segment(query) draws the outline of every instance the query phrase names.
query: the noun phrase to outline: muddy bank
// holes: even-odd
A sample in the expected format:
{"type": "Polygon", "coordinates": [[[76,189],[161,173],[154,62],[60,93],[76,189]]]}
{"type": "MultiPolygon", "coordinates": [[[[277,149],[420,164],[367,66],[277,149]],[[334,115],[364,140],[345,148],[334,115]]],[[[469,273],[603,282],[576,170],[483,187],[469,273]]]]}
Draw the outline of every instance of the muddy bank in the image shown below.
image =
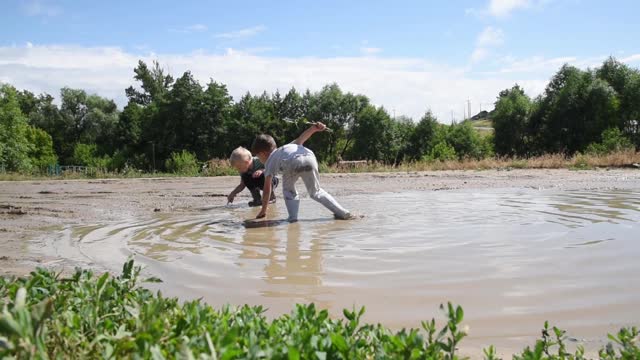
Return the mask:
{"type": "MultiPolygon", "coordinates": [[[[92,224],[97,222],[116,221],[156,212],[171,213],[209,206],[218,206],[226,204],[226,195],[238,182],[238,177],[215,177],[207,178],[108,179],[102,180],[72,180],[0,182],[0,273],[4,275],[19,275],[27,273],[35,266],[73,267],[73,263],[62,257],[36,255],[29,251],[28,242],[34,247],[42,246],[37,240],[48,233],[58,231],[68,226],[92,224]]],[[[448,171],[408,173],[346,174],[322,174],[322,186],[336,196],[385,192],[420,191],[442,191],[460,189],[520,188],[574,190],[613,189],[640,189],[640,170],[615,170],[577,171],[566,170],[448,171]]],[[[237,198],[237,202],[250,201],[245,191],[237,198]]]]}
{"type": "MultiPolygon", "coordinates": [[[[225,208],[226,194],[238,183],[238,177],[14,182],[0,182],[0,273],[21,275],[39,265],[69,272],[76,266],[116,272],[130,254],[147,267],[146,271],[165,280],[162,289],[166,295],[203,299],[215,306],[246,303],[266,305],[273,315],[289,311],[296,302],[314,302],[336,315],[355,304],[367,306],[366,321],[381,322],[394,328],[419,326],[419,319],[441,318],[437,304],[451,300],[464,306],[472,333],[464,345],[475,350],[492,343],[504,351],[518,350],[534,342],[545,319],[567,329],[577,343],[593,350],[606,342],[605,334],[640,320],[629,316],[640,303],[640,291],[631,285],[640,267],[635,259],[640,255],[635,235],[640,217],[640,170],[569,171],[565,170],[517,170],[509,171],[469,171],[380,174],[329,174],[322,177],[323,186],[353,211],[367,215],[359,222],[338,222],[312,201],[304,200],[299,224],[252,229],[244,228],[241,221],[257,212],[245,206],[225,208]]],[[[271,209],[272,219],[286,217],[281,203],[271,209]]],[[[244,192],[235,202],[244,204],[251,199],[244,192]]]]}

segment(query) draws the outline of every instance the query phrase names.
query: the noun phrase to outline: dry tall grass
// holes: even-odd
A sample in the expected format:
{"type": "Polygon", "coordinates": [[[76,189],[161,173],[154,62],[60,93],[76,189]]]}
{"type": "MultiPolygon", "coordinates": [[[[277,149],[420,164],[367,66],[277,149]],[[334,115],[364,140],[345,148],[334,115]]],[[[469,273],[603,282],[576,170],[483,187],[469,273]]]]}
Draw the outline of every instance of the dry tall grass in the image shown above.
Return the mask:
{"type": "MultiPolygon", "coordinates": [[[[348,167],[335,165],[331,166],[320,164],[321,172],[330,173],[390,172],[407,172],[453,170],[521,169],[582,169],[631,167],[640,168],[640,152],[630,151],[621,151],[603,155],[587,155],[579,154],[569,157],[559,154],[551,154],[529,158],[489,158],[478,160],[470,159],[439,162],[441,161],[429,162],[423,161],[404,163],[397,166],[393,166],[378,162],[364,162],[348,167]]],[[[64,174],[58,177],[52,177],[42,174],[0,173],[0,181],[15,181],[41,179],[68,179],[107,178],[169,177],[180,176],[180,174],[154,173],[147,173],[139,171],[126,172],[128,173],[101,172],[91,176],[76,173],[64,174]]],[[[207,162],[199,174],[203,176],[237,176],[237,171],[231,167],[227,160],[214,159],[207,162]]]]}
{"type": "Polygon", "coordinates": [[[348,172],[405,172],[451,170],[477,170],[500,169],[560,169],[564,168],[575,169],[588,169],[604,167],[612,168],[629,167],[634,167],[634,164],[640,164],[640,152],[630,151],[621,151],[603,155],[588,155],[578,154],[570,157],[560,154],[550,154],[529,158],[488,158],[479,160],[471,159],[448,161],[427,162],[423,161],[404,163],[397,166],[388,165],[376,162],[370,162],[353,167],[345,168],[337,166],[323,167],[322,171],[335,173],[348,172]]]}

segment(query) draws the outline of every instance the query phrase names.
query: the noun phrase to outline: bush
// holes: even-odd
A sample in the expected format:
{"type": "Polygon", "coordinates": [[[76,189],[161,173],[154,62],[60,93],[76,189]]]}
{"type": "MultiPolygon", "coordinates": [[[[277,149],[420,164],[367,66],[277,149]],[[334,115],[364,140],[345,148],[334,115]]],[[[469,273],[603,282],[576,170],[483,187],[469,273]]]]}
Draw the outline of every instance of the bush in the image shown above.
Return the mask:
{"type": "Polygon", "coordinates": [[[96,144],[85,144],[79,143],[74,146],[72,161],[74,165],[85,166],[89,166],[89,164],[93,162],[95,156],[96,148],[96,144]]]}
{"type": "Polygon", "coordinates": [[[53,149],[53,145],[51,136],[43,130],[28,125],[26,135],[27,140],[32,146],[28,154],[32,165],[37,168],[42,168],[51,165],[55,165],[57,162],[57,157],[53,149]]]}
{"type": "Polygon", "coordinates": [[[74,146],[72,162],[73,160],[73,165],[92,167],[95,167],[101,169],[106,169],[110,167],[111,163],[111,159],[107,154],[101,157],[97,155],[97,148],[95,144],[85,144],[79,143],[74,146]]]}
{"type": "Polygon", "coordinates": [[[467,158],[476,159],[480,159],[485,156],[484,151],[485,144],[477,130],[473,128],[469,121],[464,123],[451,125],[446,131],[446,141],[454,150],[460,160],[467,158]]]}
{"type": "Polygon", "coordinates": [[[193,176],[199,174],[199,165],[196,156],[192,153],[186,150],[182,150],[181,152],[175,152],[171,153],[170,158],[166,160],[165,165],[167,171],[177,174],[188,176],[193,176]]]}
{"type": "Polygon", "coordinates": [[[491,135],[481,136],[480,144],[481,152],[481,158],[490,158],[495,156],[495,146],[494,144],[495,140],[495,135],[493,134],[489,134],[491,135]]]}
{"type": "Polygon", "coordinates": [[[435,145],[429,154],[423,160],[428,162],[439,161],[445,162],[444,161],[456,160],[458,158],[455,149],[450,145],[446,142],[442,141],[435,145]]]}
{"type": "Polygon", "coordinates": [[[585,152],[588,154],[599,155],[604,155],[616,152],[630,150],[635,148],[630,139],[625,136],[618,128],[611,128],[604,131],[601,137],[601,143],[591,143],[587,148],[585,152]]]}
{"type": "MultiPolygon", "coordinates": [[[[446,324],[438,329],[435,320],[422,322],[422,329],[392,331],[380,325],[363,324],[359,322],[365,309],[343,311],[344,319],[330,319],[327,311],[317,309],[313,304],[296,306],[292,313],[270,320],[265,317],[262,306],[214,309],[198,300],[181,303],[175,298],[166,298],[137,285],[141,269],[130,260],[124,264],[121,276],[114,277],[106,273],[96,278],[91,271],[78,270],[68,279],[59,279],[58,275],[40,268],[25,279],[10,280],[0,277],[0,358],[67,358],[91,359],[108,358],[265,359],[461,359],[457,353],[460,342],[465,338],[463,309],[450,303],[442,307],[447,320],[446,324]]],[[[526,359],[584,359],[582,348],[572,355],[566,351],[564,331],[545,324],[541,338],[535,345],[514,356],[515,360],[526,359]]],[[[628,328],[609,338],[616,344],[609,344],[599,352],[601,359],[639,359],[640,353],[637,343],[638,329],[628,328]]],[[[495,349],[491,347],[484,351],[486,359],[497,359],[495,349]]],[[[154,277],[145,281],[158,282],[154,277]]]]}
{"type": "Polygon", "coordinates": [[[576,154],[578,155],[574,156],[573,163],[570,168],[576,170],[589,170],[594,168],[589,164],[589,157],[585,155],[581,154],[576,154]]]}
{"type": "Polygon", "coordinates": [[[124,151],[116,151],[111,158],[107,168],[108,168],[109,171],[122,171],[126,168],[128,164],[128,160],[126,155],[124,151]]]}
{"type": "Polygon", "coordinates": [[[203,170],[203,174],[206,176],[231,176],[238,175],[238,171],[232,167],[228,160],[224,159],[212,159],[205,163],[203,170]]]}

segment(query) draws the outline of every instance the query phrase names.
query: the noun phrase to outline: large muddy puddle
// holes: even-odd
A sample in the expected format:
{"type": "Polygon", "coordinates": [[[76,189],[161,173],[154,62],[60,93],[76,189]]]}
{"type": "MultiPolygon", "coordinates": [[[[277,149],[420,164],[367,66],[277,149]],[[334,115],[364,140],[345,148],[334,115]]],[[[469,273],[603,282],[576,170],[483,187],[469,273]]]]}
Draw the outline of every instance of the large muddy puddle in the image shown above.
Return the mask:
{"type": "MultiPolygon", "coordinates": [[[[567,192],[525,189],[408,192],[342,196],[338,201],[366,217],[352,221],[337,221],[323,208],[309,199],[302,199],[299,223],[247,229],[242,220],[254,217],[258,210],[244,206],[187,209],[114,223],[93,224],[66,229],[44,248],[59,255],[118,272],[127,257],[134,255],[148,273],[163,278],[162,293],[187,299],[202,298],[213,305],[232,304],[263,304],[274,315],[290,311],[293,304],[313,302],[337,315],[346,307],[367,306],[366,320],[394,327],[418,327],[421,319],[441,318],[438,305],[449,300],[464,307],[472,341],[483,345],[493,343],[518,346],[535,338],[546,319],[566,329],[580,342],[600,342],[608,331],[640,322],[640,193],[625,191],[583,191],[567,192]]],[[[270,218],[286,219],[285,204],[279,203],[271,210],[270,218]]]]}

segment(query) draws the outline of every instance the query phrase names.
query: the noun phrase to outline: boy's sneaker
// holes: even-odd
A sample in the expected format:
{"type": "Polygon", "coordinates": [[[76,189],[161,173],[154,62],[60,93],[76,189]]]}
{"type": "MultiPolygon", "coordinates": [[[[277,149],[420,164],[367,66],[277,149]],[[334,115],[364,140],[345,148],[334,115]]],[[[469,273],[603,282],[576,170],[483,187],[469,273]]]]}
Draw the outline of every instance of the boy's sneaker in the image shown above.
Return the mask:
{"type": "Polygon", "coordinates": [[[337,220],[354,220],[359,218],[360,217],[356,216],[349,212],[347,212],[344,216],[340,216],[336,214],[334,214],[334,218],[337,220]]]}
{"type": "Polygon", "coordinates": [[[261,191],[257,188],[255,188],[250,190],[253,200],[248,203],[248,205],[252,207],[259,206],[262,204],[262,200],[260,192],[261,191]]]}
{"type": "MultiPolygon", "coordinates": [[[[262,200],[260,196],[256,197],[254,197],[254,200],[249,202],[248,204],[251,208],[252,207],[262,206],[262,200]]],[[[272,191],[270,198],[269,203],[272,204],[276,203],[276,197],[274,192],[272,191]]]]}

